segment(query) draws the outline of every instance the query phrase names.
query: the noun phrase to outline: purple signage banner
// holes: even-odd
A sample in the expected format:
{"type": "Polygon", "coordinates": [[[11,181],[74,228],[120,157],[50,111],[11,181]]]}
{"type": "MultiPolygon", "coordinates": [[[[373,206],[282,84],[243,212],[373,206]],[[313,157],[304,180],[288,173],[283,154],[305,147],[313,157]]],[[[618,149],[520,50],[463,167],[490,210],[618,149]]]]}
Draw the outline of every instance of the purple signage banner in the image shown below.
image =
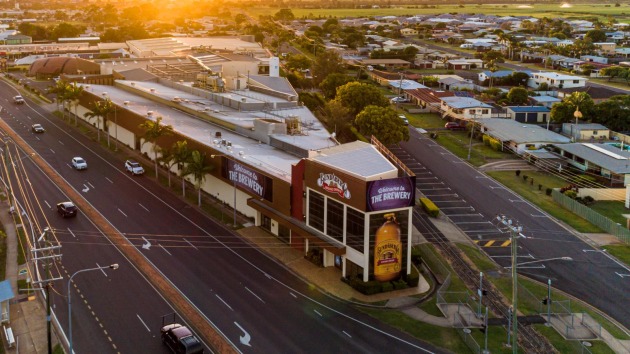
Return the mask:
{"type": "Polygon", "coordinates": [[[367,183],[366,203],[368,211],[376,211],[403,208],[415,205],[415,177],[402,177],[398,178],[372,181],[367,183]]]}
{"type": "Polygon", "coordinates": [[[256,195],[269,201],[272,201],[272,189],[273,181],[272,179],[241,164],[231,159],[224,158],[223,169],[223,177],[228,179],[241,189],[250,193],[256,195]]]}

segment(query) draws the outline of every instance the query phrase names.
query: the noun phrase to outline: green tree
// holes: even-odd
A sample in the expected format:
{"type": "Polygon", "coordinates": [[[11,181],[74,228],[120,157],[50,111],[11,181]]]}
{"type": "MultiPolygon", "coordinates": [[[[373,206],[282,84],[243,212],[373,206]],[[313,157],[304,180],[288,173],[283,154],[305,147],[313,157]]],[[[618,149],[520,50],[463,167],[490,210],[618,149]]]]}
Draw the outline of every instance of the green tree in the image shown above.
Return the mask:
{"type": "Polygon", "coordinates": [[[389,107],[382,107],[369,105],[356,116],[355,125],[362,134],[366,136],[374,135],[380,142],[387,146],[396,143],[409,140],[409,130],[398,116],[397,112],[393,109],[389,107]]]}
{"type": "Polygon", "coordinates": [[[191,155],[191,151],[188,146],[187,141],[178,141],[171,147],[171,152],[174,158],[174,163],[178,166],[178,170],[179,176],[182,181],[182,196],[185,197],[185,178],[187,175],[187,170],[186,165],[190,160],[191,155]]]}
{"type": "Polygon", "coordinates": [[[335,100],[331,100],[324,105],[318,112],[317,110],[317,116],[322,119],[322,121],[326,122],[329,131],[337,133],[341,132],[345,133],[353,121],[353,116],[348,108],[342,105],[339,101],[335,100]]]}
{"type": "Polygon", "coordinates": [[[186,171],[187,175],[192,175],[195,182],[195,186],[197,190],[198,194],[198,206],[201,207],[201,187],[207,176],[212,170],[213,166],[208,164],[206,158],[206,154],[196,150],[191,153],[189,162],[186,167],[186,171]]]}
{"type": "Polygon", "coordinates": [[[575,122],[575,114],[576,110],[580,111],[584,120],[589,120],[593,118],[594,114],[594,102],[590,96],[584,92],[574,92],[565,97],[561,103],[557,103],[551,108],[550,116],[552,121],[562,123],[568,123],[575,122]]]}
{"type": "Polygon", "coordinates": [[[334,99],[336,96],[337,88],[351,82],[355,81],[355,79],[351,77],[344,74],[334,73],[329,75],[319,84],[319,88],[320,88],[324,96],[328,99],[334,99]]]}
{"type": "Polygon", "coordinates": [[[344,106],[348,108],[353,115],[356,115],[369,105],[373,105],[382,107],[386,107],[390,104],[388,100],[376,86],[369,84],[357,82],[351,82],[337,88],[337,95],[336,99],[344,106]]]}
{"type": "Polygon", "coordinates": [[[312,67],[313,83],[318,86],[328,75],[335,73],[345,73],[345,66],[341,57],[337,52],[325,50],[318,53],[312,67]]]}
{"type": "Polygon", "coordinates": [[[292,54],[287,60],[285,64],[285,65],[288,69],[295,70],[303,70],[308,69],[310,68],[312,63],[310,58],[302,54],[292,54]]]}
{"type": "Polygon", "coordinates": [[[84,117],[91,121],[92,119],[96,118],[97,122],[96,126],[97,130],[97,138],[100,143],[101,118],[105,119],[105,118],[113,109],[113,105],[110,100],[106,100],[100,101],[101,100],[90,103],[90,111],[85,113],[84,117]]]}
{"type": "Polygon", "coordinates": [[[156,176],[156,180],[158,177],[158,156],[157,156],[159,149],[157,142],[160,138],[164,136],[168,136],[173,134],[173,127],[170,125],[165,125],[161,124],[163,117],[157,117],[156,120],[157,121],[147,120],[138,126],[145,131],[143,135],[144,142],[141,144],[144,145],[145,143],[149,143],[153,144],[151,149],[154,153],[155,168],[156,176]]]}
{"type": "Polygon", "coordinates": [[[499,51],[492,50],[485,52],[482,57],[483,62],[488,62],[492,61],[495,63],[503,63],[505,60],[503,55],[504,54],[499,51]]]}
{"type": "Polygon", "coordinates": [[[312,111],[316,111],[325,105],[325,101],[322,96],[317,92],[313,92],[303,91],[298,94],[299,101],[303,103],[308,109],[312,111]]]}
{"type": "Polygon", "coordinates": [[[71,24],[64,22],[54,26],[50,33],[49,37],[53,40],[57,40],[60,38],[72,38],[76,37],[83,32],[85,28],[75,26],[71,24]]]}
{"type": "Polygon", "coordinates": [[[600,42],[605,42],[607,38],[606,33],[604,30],[598,29],[592,29],[594,30],[590,30],[585,34],[584,38],[589,38],[593,43],[600,42]]]}
{"type": "MultiPolygon", "coordinates": [[[[65,102],[65,98],[69,89],[69,85],[66,81],[62,80],[58,80],[55,85],[48,88],[48,92],[55,95],[55,99],[58,109],[65,102]]],[[[61,108],[62,116],[65,120],[65,110],[61,108]]]]}
{"type": "Polygon", "coordinates": [[[630,95],[618,95],[612,97],[607,100],[595,105],[593,118],[593,122],[599,123],[615,131],[630,131],[630,95]]]}
{"type": "Polygon", "coordinates": [[[287,8],[283,8],[285,9],[281,9],[276,13],[273,15],[274,19],[280,21],[291,21],[295,19],[295,17],[291,9],[287,8]]]}
{"type": "Polygon", "coordinates": [[[527,103],[529,98],[528,94],[528,90],[522,87],[515,87],[511,88],[507,95],[507,98],[510,103],[518,105],[525,104],[527,103]]]}
{"type": "Polygon", "coordinates": [[[66,89],[65,96],[68,100],[71,106],[74,106],[75,126],[79,122],[77,121],[78,117],[77,109],[79,104],[79,100],[83,94],[85,88],[81,85],[76,85],[76,81],[73,85],[68,85],[66,89]]]}

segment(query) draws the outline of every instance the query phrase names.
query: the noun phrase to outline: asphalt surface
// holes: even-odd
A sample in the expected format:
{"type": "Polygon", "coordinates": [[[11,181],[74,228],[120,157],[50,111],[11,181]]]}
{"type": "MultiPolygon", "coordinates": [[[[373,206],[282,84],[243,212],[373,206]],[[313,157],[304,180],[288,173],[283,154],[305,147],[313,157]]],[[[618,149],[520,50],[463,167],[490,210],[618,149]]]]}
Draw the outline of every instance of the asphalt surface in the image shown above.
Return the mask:
{"type": "MultiPolygon", "coordinates": [[[[103,215],[173,283],[240,352],[425,352],[438,350],[410,336],[380,323],[349,306],[329,297],[302,281],[218,223],[210,219],[155,183],[147,176],[133,177],[124,173],[122,163],[99,146],[27,100],[27,105],[13,106],[9,99],[15,93],[3,83],[0,103],[4,108],[2,116],[37,152],[54,169],[97,210],[103,215]],[[80,156],[87,160],[88,170],[75,172],[70,166],[70,158],[80,156]],[[44,134],[35,135],[29,131],[32,123],[41,123],[47,130],[44,134]]],[[[47,209],[45,213],[63,244],[63,265],[69,274],[85,267],[121,263],[121,269],[104,273],[81,274],[76,278],[89,309],[80,296],[73,297],[73,335],[77,351],[94,353],[125,352],[165,352],[157,335],[161,315],[173,311],[90,223],[80,212],[76,219],[59,219],[53,207],[57,202],[67,199],[33,166],[27,167],[30,181],[37,181],[38,198],[47,209]],[[96,317],[107,332],[101,329],[96,317]]],[[[67,306],[63,297],[54,300],[63,325],[67,306]]]]}
{"type": "Polygon", "coordinates": [[[434,201],[449,218],[473,240],[495,240],[497,244],[505,247],[483,248],[498,263],[506,267],[510,266],[509,232],[494,219],[500,214],[505,215],[524,227],[523,233],[527,238],[518,238],[519,263],[536,262],[518,267],[519,273],[544,282],[551,278],[553,286],[587,302],[603,311],[624,325],[630,328],[630,308],[619,304],[630,302],[630,269],[605,253],[593,248],[550,218],[547,214],[477,170],[448,151],[427,136],[412,129],[410,141],[400,144],[400,148],[391,150],[417,175],[417,186],[420,191],[434,201]],[[558,260],[538,261],[562,257],[572,257],[572,261],[558,260]]]}

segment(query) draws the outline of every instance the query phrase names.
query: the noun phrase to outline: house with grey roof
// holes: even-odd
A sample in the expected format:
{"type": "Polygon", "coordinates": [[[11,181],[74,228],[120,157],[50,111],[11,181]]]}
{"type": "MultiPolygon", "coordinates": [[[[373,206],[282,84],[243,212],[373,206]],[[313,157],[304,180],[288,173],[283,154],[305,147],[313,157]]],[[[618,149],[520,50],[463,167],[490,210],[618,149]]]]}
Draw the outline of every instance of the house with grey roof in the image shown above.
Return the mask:
{"type": "Polygon", "coordinates": [[[573,138],[578,141],[583,140],[588,140],[592,142],[596,140],[607,140],[610,135],[610,129],[603,125],[595,123],[576,124],[572,123],[563,123],[562,128],[562,133],[573,138]]]}
{"type": "Polygon", "coordinates": [[[469,97],[463,97],[453,96],[451,97],[441,97],[441,109],[443,117],[450,117],[459,120],[469,120],[477,118],[491,118],[492,106],[485,103],[469,97]]]}
{"type": "Polygon", "coordinates": [[[604,177],[609,180],[610,186],[626,186],[630,184],[630,151],[625,150],[608,144],[584,143],[573,143],[569,144],[553,145],[565,159],[568,164],[588,173],[604,177]]]}
{"type": "Polygon", "coordinates": [[[500,141],[504,149],[508,149],[518,154],[523,154],[523,152],[537,150],[544,146],[551,144],[561,144],[570,143],[570,139],[564,136],[536,125],[524,124],[511,119],[490,118],[475,120],[481,127],[481,131],[491,137],[500,141]]]}

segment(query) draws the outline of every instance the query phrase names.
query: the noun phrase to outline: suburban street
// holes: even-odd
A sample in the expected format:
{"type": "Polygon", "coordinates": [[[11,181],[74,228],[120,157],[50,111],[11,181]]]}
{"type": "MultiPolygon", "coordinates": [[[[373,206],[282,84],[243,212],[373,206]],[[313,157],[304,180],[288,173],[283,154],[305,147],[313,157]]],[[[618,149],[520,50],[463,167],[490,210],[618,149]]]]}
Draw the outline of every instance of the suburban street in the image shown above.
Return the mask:
{"type": "MultiPolygon", "coordinates": [[[[434,140],[412,128],[410,141],[400,144],[400,149],[391,149],[417,176],[417,188],[437,205],[449,218],[473,240],[496,240],[497,245],[509,244],[509,234],[496,220],[496,215],[504,215],[524,227],[522,233],[528,238],[518,238],[519,263],[537,260],[555,259],[517,268],[519,272],[544,283],[551,278],[553,286],[587,302],[598,308],[627,327],[630,326],[630,309],[618,304],[630,300],[630,269],[614,260],[605,253],[596,250],[553,220],[545,213],[437,144],[434,140]],[[571,257],[572,261],[557,259],[562,257],[571,257]]],[[[483,248],[500,265],[510,267],[510,247],[483,248]]]]}
{"type": "MultiPolygon", "coordinates": [[[[27,99],[27,104],[18,107],[9,101],[16,93],[3,82],[0,102],[3,107],[2,118],[32,146],[42,158],[111,223],[195,305],[240,352],[436,352],[435,348],[378,322],[357,310],[328,296],[301,280],[219,223],[208,218],[156,183],[148,176],[132,177],[124,172],[121,158],[117,158],[27,99]],[[70,158],[80,155],[88,162],[88,169],[83,172],[71,169],[70,158]],[[38,135],[31,133],[29,126],[40,122],[48,131],[38,135]]],[[[166,352],[159,339],[160,316],[173,311],[165,301],[97,230],[80,211],[76,219],[57,218],[53,205],[67,198],[32,164],[27,164],[29,179],[37,182],[38,199],[51,208],[46,214],[62,243],[64,278],[81,268],[120,263],[120,270],[82,274],[76,281],[90,307],[78,296],[73,300],[74,334],[77,352],[95,352],[92,346],[98,346],[100,352],[166,352]],[[104,325],[107,335],[98,327],[104,325]]],[[[67,322],[65,298],[54,294],[55,312],[65,328],[67,322]]]]}

